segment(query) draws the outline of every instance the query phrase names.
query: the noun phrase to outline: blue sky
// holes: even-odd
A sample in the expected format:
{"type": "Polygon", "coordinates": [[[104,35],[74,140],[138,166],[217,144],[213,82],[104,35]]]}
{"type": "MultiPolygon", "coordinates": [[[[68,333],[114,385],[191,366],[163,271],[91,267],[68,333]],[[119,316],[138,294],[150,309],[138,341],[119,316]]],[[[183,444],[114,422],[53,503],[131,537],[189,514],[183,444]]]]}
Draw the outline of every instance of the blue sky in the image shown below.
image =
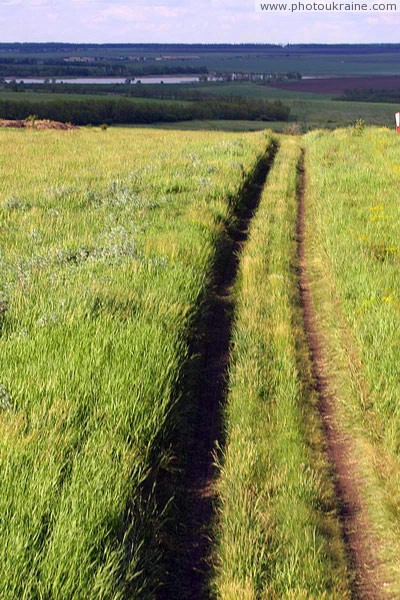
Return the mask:
{"type": "Polygon", "coordinates": [[[338,42],[400,42],[400,0],[397,14],[382,13],[352,14],[305,13],[299,14],[278,13],[260,14],[255,12],[254,0],[83,0],[82,0],[0,0],[0,41],[23,41],[120,42],[258,42],[262,43],[315,42],[333,43],[338,42]]]}

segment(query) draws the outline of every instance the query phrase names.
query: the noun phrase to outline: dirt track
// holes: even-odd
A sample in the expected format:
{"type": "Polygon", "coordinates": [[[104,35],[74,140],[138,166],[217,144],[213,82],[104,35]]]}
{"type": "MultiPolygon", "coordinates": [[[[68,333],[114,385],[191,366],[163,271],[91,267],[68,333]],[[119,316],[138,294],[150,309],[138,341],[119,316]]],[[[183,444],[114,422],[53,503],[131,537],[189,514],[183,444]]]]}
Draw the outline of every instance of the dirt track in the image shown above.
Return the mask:
{"type": "Polygon", "coordinates": [[[361,482],[357,474],[357,465],[354,459],[353,446],[350,438],[339,428],[334,398],[329,388],[329,366],[324,355],[323,344],[312,302],[305,252],[306,179],[303,154],[299,170],[299,195],[297,233],[298,241],[299,286],[304,325],[312,362],[312,371],[315,388],[319,398],[319,408],[324,430],[328,457],[333,469],[343,538],[345,543],[352,580],[351,585],[352,597],[361,600],[380,600],[388,597],[382,592],[383,586],[379,571],[379,563],[373,552],[377,542],[370,533],[370,528],[363,504],[361,482]]]}
{"type": "Polygon", "coordinates": [[[208,295],[205,322],[201,324],[203,342],[199,350],[202,366],[196,392],[198,406],[189,454],[188,467],[182,486],[187,490],[185,501],[184,529],[176,545],[176,553],[180,547],[184,549],[176,568],[180,571],[172,574],[173,578],[159,594],[162,599],[173,599],[198,600],[210,598],[209,581],[211,546],[210,539],[215,508],[215,481],[216,471],[214,451],[223,446],[223,432],[222,415],[227,393],[228,373],[232,327],[234,312],[233,287],[238,271],[241,250],[248,236],[250,222],[258,206],[261,194],[276,148],[272,148],[270,156],[262,159],[253,180],[243,194],[242,206],[234,212],[233,225],[226,228],[213,272],[211,285],[208,295]]]}

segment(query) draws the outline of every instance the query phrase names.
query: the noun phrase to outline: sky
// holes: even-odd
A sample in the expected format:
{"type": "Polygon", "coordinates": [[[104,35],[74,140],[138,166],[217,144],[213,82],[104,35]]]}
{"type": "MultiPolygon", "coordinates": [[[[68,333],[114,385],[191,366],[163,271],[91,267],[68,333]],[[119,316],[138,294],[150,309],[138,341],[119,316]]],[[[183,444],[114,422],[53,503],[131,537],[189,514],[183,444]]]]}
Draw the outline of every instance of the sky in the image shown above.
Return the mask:
{"type": "MultiPolygon", "coordinates": [[[[396,14],[386,12],[366,13],[318,13],[256,12],[253,0],[0,0],[0,42],[80,42],[97,43],[141,42],[200,43],[335,43],[400,42],[400,0],[390,0],[399,2],[396,14]]],[[[268,1],[295,1],[291,0],[263,0],[268,1]]],[[[300,0],[306,3],[314,0],[300,0]]],[[[352,0],[366,2],[371,0],[352,0]]]]}

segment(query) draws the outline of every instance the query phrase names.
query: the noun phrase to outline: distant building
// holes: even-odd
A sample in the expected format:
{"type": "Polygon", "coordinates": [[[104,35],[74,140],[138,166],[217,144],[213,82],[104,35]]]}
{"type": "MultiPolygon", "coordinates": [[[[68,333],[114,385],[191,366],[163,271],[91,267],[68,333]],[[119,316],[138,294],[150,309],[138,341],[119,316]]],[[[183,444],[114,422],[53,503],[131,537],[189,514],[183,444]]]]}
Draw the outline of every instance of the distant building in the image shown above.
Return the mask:
{"type": "Polygon", "coordinates": [[[69,57],[67,58],[63,58],[64,62],[73,63],[86,63],[95,62],[96,60],[96,58],[90,57],[69,57]]]}
{"type": "Polygon", "coordinates": [[[167,55],[168,56],[163,55],[165,56],[156,57],[155,60],[158,61],[182,61],[199,60],[200,58],[199,56],[195,55],[179,55],[175,56],[167,55]]]}

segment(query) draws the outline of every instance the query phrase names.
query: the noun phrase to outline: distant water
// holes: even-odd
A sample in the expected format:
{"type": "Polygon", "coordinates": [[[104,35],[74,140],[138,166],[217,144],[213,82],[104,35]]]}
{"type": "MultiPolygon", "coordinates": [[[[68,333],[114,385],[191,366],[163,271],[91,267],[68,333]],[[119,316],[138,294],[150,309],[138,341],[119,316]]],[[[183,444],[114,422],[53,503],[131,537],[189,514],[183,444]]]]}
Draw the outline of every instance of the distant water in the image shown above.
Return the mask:
{"type": "MultiPolygon", "coordinates": [[[[158,84],[163,82],[166,84],[174,84],[198,82],[201,80],[198,76],[167,76],[149,77],[138,77],[137,79],[133,79],[131,85],[137,85],[139,81],[143,84],[158,84]]],[[[97,78],[83,77],[81,78],[47,78],[49,82],[59,84],[61,83],[70,84],[124,84],[127,78],[97,78]]],[[[35,84],[44,84],[46,78],[7,78],[4,80],[9,83],[14,81],[18,83],[35,84]]]]}

